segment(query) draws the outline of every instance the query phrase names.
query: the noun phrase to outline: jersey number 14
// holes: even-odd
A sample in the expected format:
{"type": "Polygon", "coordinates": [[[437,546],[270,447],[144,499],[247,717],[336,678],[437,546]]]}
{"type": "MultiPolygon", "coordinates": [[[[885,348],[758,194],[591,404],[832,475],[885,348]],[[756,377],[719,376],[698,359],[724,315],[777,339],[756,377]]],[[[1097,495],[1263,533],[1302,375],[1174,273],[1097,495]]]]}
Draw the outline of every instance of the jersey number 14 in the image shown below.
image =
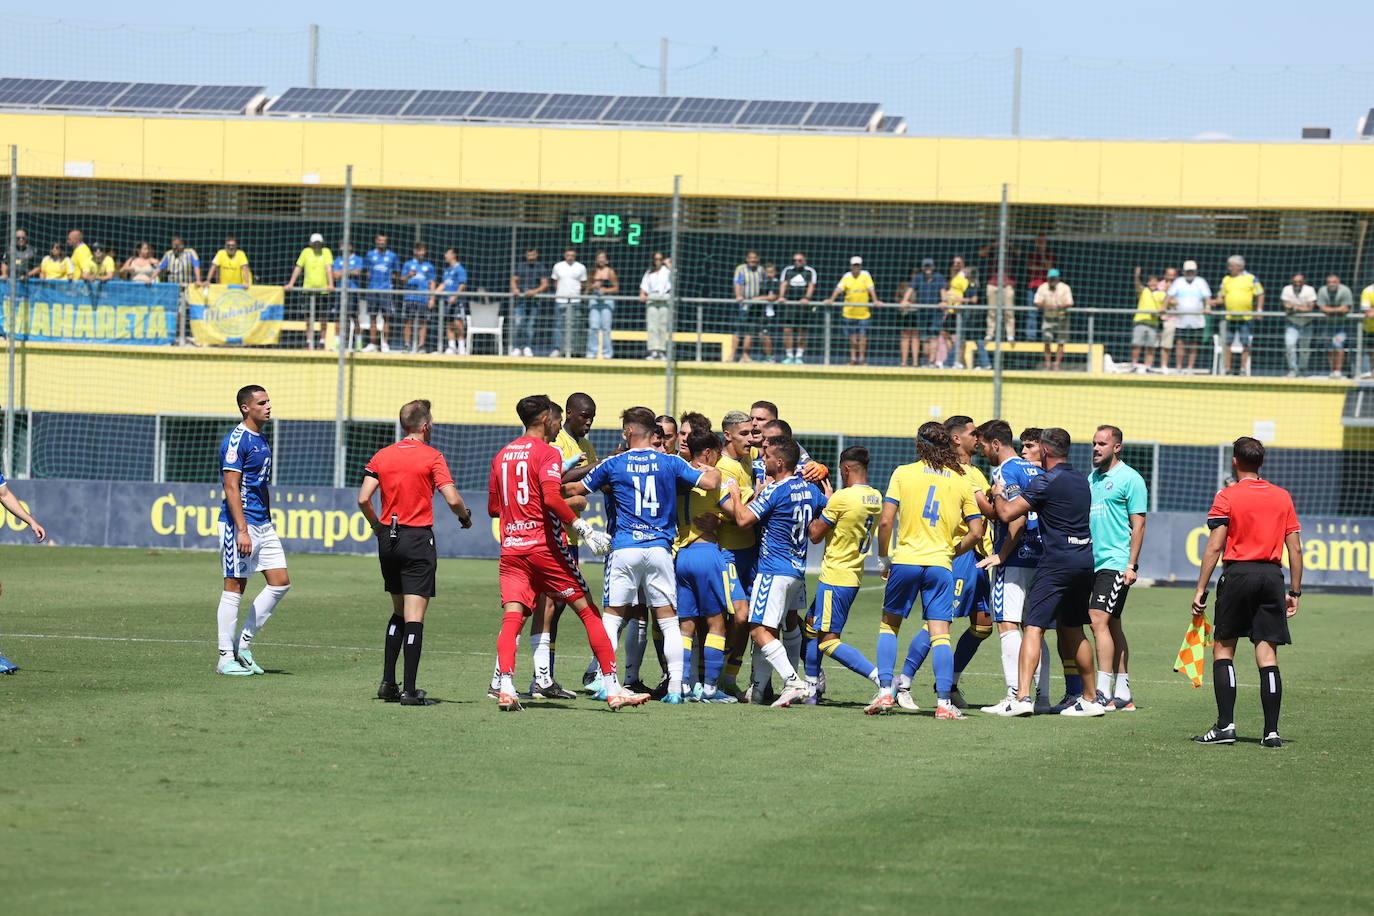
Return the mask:
{"type": "Polygon", "coordinates": [[[651,516],[657,516],[660,508],[656,484],[656,478],[652,477],[643,478],[636,476],[631,478],[635,489],[635,515],[642,518],[646,513],[651,516]]]}

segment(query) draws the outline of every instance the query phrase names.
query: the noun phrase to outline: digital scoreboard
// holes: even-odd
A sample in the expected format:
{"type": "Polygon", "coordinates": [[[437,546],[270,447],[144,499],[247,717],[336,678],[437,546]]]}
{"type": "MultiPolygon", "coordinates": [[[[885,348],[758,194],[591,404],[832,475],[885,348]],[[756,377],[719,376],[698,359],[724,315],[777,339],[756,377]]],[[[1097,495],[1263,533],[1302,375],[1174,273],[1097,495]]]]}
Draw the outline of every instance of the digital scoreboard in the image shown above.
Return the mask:
{"type": "Polygon", "coordinates": [[[632,217],[620,214],[604,213],[595,213],[583,217],[570,219],[568,225],[568,244],[577,245],[588,243],[621,243],[631,246],[640,246],[643,229],[643,223],[632,217]]]}

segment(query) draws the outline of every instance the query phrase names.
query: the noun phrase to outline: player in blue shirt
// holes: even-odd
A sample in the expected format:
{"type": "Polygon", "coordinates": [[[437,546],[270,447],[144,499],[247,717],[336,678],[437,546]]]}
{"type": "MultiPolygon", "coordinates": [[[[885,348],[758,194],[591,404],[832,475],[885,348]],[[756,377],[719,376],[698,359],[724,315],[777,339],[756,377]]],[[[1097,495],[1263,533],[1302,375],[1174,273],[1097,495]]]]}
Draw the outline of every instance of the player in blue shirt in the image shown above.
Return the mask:
{"type": "Polygon", "coordinates": [[[457,250],[451,247],[445,250],[445,265],[442,275],[441,291],[445,294],[444,310],[450,320],[447,329],[447,355],[467,355],[466,326],[466,309],[461,294],[465,292],[469,281],[467,269],[459,260],[457,250]]]}
{"type": "Polygon", "coordinates": [[[655,450],[651,445],[656,425],[655,413],[644,407],[632,407],[622,413],[622,434],[629,448],[602,461],[579,481],[567,485],[570,495],[584,495],[609,486],[609,500],[614,503],[616,522],[608,571],[609,581],[608,606],[603,613],[603,623],[613,643],[617,638],[621,621],[638,601],[641,588],[645,589],[663,638],[669,678],[664,702],[682,703],[683,641],[676,615],[676,574],[671,550],[676,536],[678,492],[696,487],[709,490],[719,486],[721,475],[716,467],[697,467],[677,456],[655,450]]]}
{"type": "Polygon", "coordinates": [[[368,251],[364,258],[367,266],[367,289],[377,291],[366,294],[365,298],[370,318],[370,341],[366,349],[369,353],[379,350],[379,331],[380,327],[380,351],[389,352],[389,344],[387,338],[387,319],[394,311],[394,298],[389,292],[394,286],[395,276],[401,265],[399,256],[388,248],[388,236],[378,234],[374,241],[374,248],[368,251]]]}
{"type": "Polygon", "coordinates": [[[221,441],[219,456],[225,497],[219,519],[223,573],[223,587],[218,608],[219,659],[216,670],[219,674],[240,676],[265,673],[252,657],[251,642],[290,587],[284,552],[270,515],[271,448],[261,431],[271,417],[271,401],[265,389],[251,384],[239,390],[237,398],[243,421],[221,441]],[[248,577],[255,572],[262,572],[267,584],[258,595],[235,638],[238,616],[248,577]]]}
{"type": "MultiPolygon", "coordinates": [[[[43,542],[46,538],[46,531],[34,518],[16,496],[9,488],[4,474],[0,472],[0,505],[19,521],[30,526],[38,542],[43,542]]],[[[13,674],[19,670],[19,666],[0,653],[0,674],[13,674]]]]}
{"type": "Polygon", "coordinates": [[[433,263],[427,259],[427,247],[422,243],[417,243],[413,250],[413,257],[405,262],[401,270],[403,282],[406,288],[418,292],[405,294],[402,306],[403,324],[403,342],[408,352],[415,353],[423,351],[429,315],[434,306],[433,291],[436,287],[436,269],[433,263]]]}
{"type": "Polygon", "coordinates": [[[785,616],[793,616],[806,607],[805,577],[809,526],[825,505],[826,497],[814,486],[795,474],[800,458],[800,446],[791,438],[766,439],[763,456],[770,481],[748,505],[742,504],[735,481],[729,481],[731,497],[721,504],[741,528],[756,526],[760,529],[758,569],[750,600],[751,635],[755,645],[751,667],[750,701],[758,702],[766,686],[770,667],[784,679],[784,688],[772,706],[786,706],[807,696],[808,688],[778,635],[785,616]]]}

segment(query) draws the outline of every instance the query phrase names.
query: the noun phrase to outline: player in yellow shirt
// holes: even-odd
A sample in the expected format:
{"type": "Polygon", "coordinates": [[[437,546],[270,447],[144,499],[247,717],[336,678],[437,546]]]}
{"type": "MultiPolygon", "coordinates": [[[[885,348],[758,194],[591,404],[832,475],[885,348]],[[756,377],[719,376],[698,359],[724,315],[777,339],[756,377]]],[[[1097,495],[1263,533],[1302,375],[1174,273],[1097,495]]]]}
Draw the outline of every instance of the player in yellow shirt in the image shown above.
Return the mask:
{"type": "Polygon", "coordinates": [[[73,264],[70,258],[65,256],[63,247],[60,242],[54,242],[51,247],[49,255],[44,257],[40,263],[38,277],[43,280],[71,280],[75,278],[73,274],[73,264]]]}
{"type": "Polygon", "coordinates": [[[1224,320],[1218,324],[1217,333],[1223,359],[1223,374],[1230,374],[1232,358],[1231,345],[1238,342],[1242,349],[1241,375],[1250,375],[1251,344],[1253,337],[1253,315],[1236,313],[1262,312],[1265,296],[1263,286],[1254,275],[1245,270],[1244,258],[1237,254],[1227,259],[1228,274],[1221,281],[1219,295],[1211,304],[1224,304],[1226,315],[1224,320]]]}
{"type": "Polygon", "coordinates": [[[812,706],[818,701],[822,654],[833,658],[854,672],[878,684],[878,669],[860,651],[841,640],[841,635],[862,580],[864,564],[883,505],[881,493],[868,484],[869,452],[863,446],[850,446],[841,454],[839,466],[842,488],[829,495],[827,505],[807,528],[811,543],[827,541],[817,591],[812,608],[805,621],[806,637],[805,663],[809,694],[804,703],[812,706]]]}
{"type": "MultiPolygon", "coordinates": [[[[730,597],[734,614],[729,634],[727,660],[719,687],[737,698],[742,696],[737,687],[737,675],[743,663],[743,655],[749,644],[749,616],[748,593],[752,586],[758,559],[757,533],[754,528],[741,528],[728,516],[719,533],[720,545],[725,554],[727,569],[731,580],[730,597]]],[[[755,425],[750,415],[740,410],[731,410],[725,414],[721,422],[724,445],[716,466],[721,470],[723,488],[733,479],[743,502],[748,503],[754,496],[753,464],[755,425]]]]}
{"type": "Polygon", "coordinates": [[[871,305],[882,305],[877,296],[874,282],[869,272],[863,269],[862,257],[855,256],[850,258],[850,272],[843,276],[829,298],[825,300],[825,304],[833,304],[838,296],[843,296],[842,321],[845,333],[849,337],[850,365],[866,365],[867,332],[871,319],[871,305]]]}
{"type": "Polygon", "coordinates": [[[878,558],[886,583],[883,616],[877,647],[880,693],[864,712],[878,715],[892,710],[895,690],[893,678],[897,649],[897,633],[919,596],[925,621],[929,629],[937,695],[937,719],[965,719],[951,701],[953,658],[948,629],[954,613],[952,558],[971,550],[983,539],[987,526],[951,435],[943,424],[931,420],[920,426],[916,443],[918,461],[895,469],[888,487],[878,534],[878,558]],[[897,547],[889,558],[889,545],[896,523],[897,547]],[[962,537],[958,535],[962,522],[968,525],[962,537]]]}
{"type": "Polygon", "coordinates": [[[219,283],[226,285],[251,285],[253,281],[252,272],[248,265],[247,255],[238,246],[237,239],[227,238],[223,248],[217,252],[212,261],[206,283],[215,283],[217,273],[219,283]]]}

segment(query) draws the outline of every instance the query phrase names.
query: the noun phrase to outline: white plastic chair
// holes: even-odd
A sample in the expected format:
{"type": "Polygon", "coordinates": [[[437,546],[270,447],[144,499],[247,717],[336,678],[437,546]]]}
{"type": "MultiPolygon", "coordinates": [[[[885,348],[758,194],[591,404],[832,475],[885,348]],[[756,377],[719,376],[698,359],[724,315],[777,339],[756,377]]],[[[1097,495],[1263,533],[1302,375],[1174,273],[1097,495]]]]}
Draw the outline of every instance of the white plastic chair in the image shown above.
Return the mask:
{"type": "Polygon", "coordinates": [[[501,306],[499,301],[470,301],[468,305],[468,316],[466,326],[466,340],[468,353],[473,353],[473,338],[478,335],[495,336],[495,354],[500,355],[505,353],[503,342],[504,318],[501,314],[501,306]]]}

